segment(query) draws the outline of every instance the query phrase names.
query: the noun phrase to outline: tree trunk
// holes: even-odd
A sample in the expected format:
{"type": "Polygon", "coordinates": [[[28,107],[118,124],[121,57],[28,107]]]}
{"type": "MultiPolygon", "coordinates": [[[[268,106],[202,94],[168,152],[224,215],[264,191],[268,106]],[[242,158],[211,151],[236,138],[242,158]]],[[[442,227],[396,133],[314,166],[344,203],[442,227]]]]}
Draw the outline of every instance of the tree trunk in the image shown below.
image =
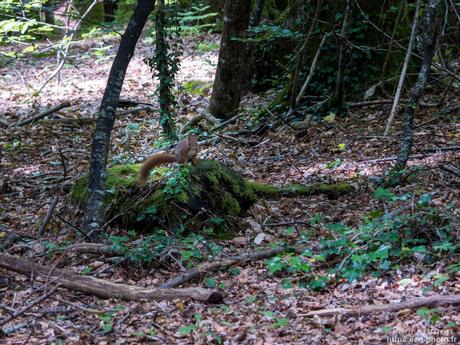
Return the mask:
{"type": "Polygon", "coordinates": [[[243,77],[245,69],[245,51],[246,43],[234,38],[245,38],[249,22],[251,6],[251,0],[227,0],[224,9],[224,27],[222,33],[218,64],[211,97],[209,109],[210,113],[216,117],[224,119],[229,118],[231,113],[238,108],[240,100],[242,87],[243,77]]]}
{"type": "Polygon", "coordinates": [[[103,1],[104,9],[104,22],[109,23],[109,22],[113,22],[115,18],[115,13],[118,7],[117,0],[105,0],[103,1]]]}
{"type": "Polygon", "coordinates": [[[313,32],[316,29],[317,23],[321,8],[322,0],[317,0],[317,2],[314,17],[312,20],[309,30],[303,43],[300,49],[297,54],[296,63],[292,85],[291,94],[291,108],[296,108],[296,101],[298,89],[299,76],[302,66],[301,66],[305,59],[304,56],[308,47],[309,42],[313,32]]]}
{"type": "Polygon", "coordinates": [[[417,81],[412,90],[411,96],[408,103],[405,108],[403,123],[403,137],[399,155],[393,170],[397,171],[402,169],[406,166],[413,144],[414,118],[415,110],[422,95],[428,78],[431,65],[436,45],[436,40],[439,29],[439,21],[437,18],[440,0],[429,0],[428,3],[423,20],[422,47],[423,54],[422,61],[417,81]]]}
{"type": "Polygon", "coordinates": [[[104,219],[104,206],[103,204],[105,192],[106,166],[109,150],[111,132],[115,119],[115,113],[121,90],[128,65],[134,53],[135,47],[144,27],[149,15],[153,10],[155,1],[149,0],[138,0],[137,5],[125,31],[111,69],[103,98],[100,107],[93,138],[89,172],[88,193],[88,198],[85,211],[84,222],[84,231],[91,234],[100,227],[104,219]]]}
{"type": "Polygon", "coordinates": [[[384,137],[388,135],[396,113],[398,109],[398,105],[403,86],[410,60],[415,39],[418,24],[419,8],[420,10],[421,1],[417,0],[415,12],[409,42],[403,66],[397,88],[390,114],[387,123],[384,133],[384,137]]]}
{"type": "Polygon", "coordinates": [[[341,36],[339,46],[338,71],[337,72],[336,85],[333,99],[332,100],[332,105],[338,108],[343,108],[344,96],[344,71],[346,62],[345,57],[347,51],[345,41],[348,35],[348,30],[352,9],[351,0],[347,0],[346,5],[341,31],[341,36]]]}

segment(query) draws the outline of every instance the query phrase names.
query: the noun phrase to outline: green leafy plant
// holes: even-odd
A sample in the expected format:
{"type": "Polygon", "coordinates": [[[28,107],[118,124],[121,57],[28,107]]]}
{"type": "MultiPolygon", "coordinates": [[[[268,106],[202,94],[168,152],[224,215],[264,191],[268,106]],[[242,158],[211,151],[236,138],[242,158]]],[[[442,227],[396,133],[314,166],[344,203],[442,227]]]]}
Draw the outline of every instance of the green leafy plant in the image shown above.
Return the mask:
{"type": "Polygon", "coordinates": [[[181,335],[185,335],[189,334],[198,329],[199,326],[202,319],[202,315],[198,313],[195,313],[193,316],[195,320],[195,323],[185,326],[179,328],[179,332],[181,335]]]}
{"type": "Polygon", "coordinates": [[[206,5],[207,6],[191,6],[188,10],[181,11],[177,14],[179,19],[178,22],[181,33],[182,32],[186,35],[195,35],[201,32],[216,28],[215,20],[218,14],[217,12],[209,12],[210,6],[206,5]]]}
{"type": "Polygon", "coordinates": [[[107,312],[99,314],[98,313],[98,317],[101,321],[101,326],[104,333],[108,333],[112,331],[113,329],[113,312],[107,312]]]}
{"type": "Polygon", "coordinates": [[[179,171],[175,171],[172,175],[167,178],[165,187],[163,190],[167,197],[173,198],[179,194],[188,192],[187,191],[188,184],[190,173],[188,166],[183,166],[179,171]]]}
{"type": "MultiPolygon", "coordinates": [[[[397,195],[388,189],[378,188],[373,197],[383,205],[367,214],[360,225],[352,227],[339,223],[323,223],[321,216],[309,221],[313,224],[320,224],[327,229],[330,235],[321,241],[321,247],[311,251],[305,251],[302,255],[298,255],[290,253],[278,255],[265,261],[269,272],[274,275],[281,276],[296,276],[302,286],[315,290],[324,289],[332,276],[343,277],[350,281],[359,279],[366,274],[378,275],[393,268],[398,267],[401,263],[416,259],[431,262],[439,260],[454,260],[458,258],[460,246],[456,238],[455,225],[457,221],[451,205],[441,208],[436,208],[429,205],[433,194],[427,193],[417,195],[405,194],[397,195]],[[383,211],[389,209],[394,205],[398,206],[398,212],[383,211]],[[414,202],[415,207],[408,207],[404,204],[414,202]]],[[[434,278],[434,285],[439,286],[447,280],[447,275],[438,274],[434,278]]],[[[289,286],[289,282],[282,281],[283,286],[289,286]]]]}

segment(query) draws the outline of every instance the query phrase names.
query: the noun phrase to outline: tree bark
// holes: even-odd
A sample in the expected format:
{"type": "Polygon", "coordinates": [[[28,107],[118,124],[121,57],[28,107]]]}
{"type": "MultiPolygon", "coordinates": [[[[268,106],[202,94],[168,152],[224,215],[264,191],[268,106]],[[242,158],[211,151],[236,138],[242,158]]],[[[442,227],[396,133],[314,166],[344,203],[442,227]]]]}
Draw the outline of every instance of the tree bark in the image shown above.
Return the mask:
{"type": "Polygon", "coordinates": [[[210,102],[209,111],[211,114],[219,118],[225,119],[229,118],[232,112],[238,108],[241,96],[242,85],[245,68],[245,51],[246,43],[234,38],[244,38],[248,27],[251,7],[251,0],[227,0],[224,9],[224,25],[219,54],[219,59],[210,102]]]}
{"type": "Polygon", "coordinates": [[[403,123],[403,136],[400,151],[395,165],[393,169],[395,171],[402,170],[406,166],[413,144],[414,118],[415,110],[423,93],[428,77],[436,45],[436,40],[439,29],[439,21],[437,18],[439,11],[440,0],[429,0],[423,20],[422,45],[423,54],[422,57],[422,62],[417,80],[412,90],[411,96],[408,103],[405,108],[403,123]]]}
{"type": "Polygon", "coordinates": [[[99,229],[104,220],[104,200],[105,190],[106,168],[109,150],[111,133],[115,119],[115,113],[124,79],[128,65],[134,53],[135,47],[144,27],[149,15],[153,10],[155,1],[149,0],[139,0],[125,32],[122,37],[121,42],[112,66],[103,98],[99,109],[99,113],[93,138],[89,172],[88,193],[88,198],[85,211],[84,222],[84,229],[89,234],[95,234],[95,231],[99,229]]]}

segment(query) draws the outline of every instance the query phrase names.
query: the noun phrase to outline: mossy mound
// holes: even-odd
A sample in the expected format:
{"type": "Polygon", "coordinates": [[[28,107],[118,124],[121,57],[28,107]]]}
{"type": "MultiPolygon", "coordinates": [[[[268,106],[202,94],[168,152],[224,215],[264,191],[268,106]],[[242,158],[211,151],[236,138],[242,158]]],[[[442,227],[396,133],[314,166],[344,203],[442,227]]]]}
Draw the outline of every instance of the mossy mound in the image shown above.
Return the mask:
{"type": "MultiPolygon", "coordinates": [[[[105,201],[108,219],[128,229],[132,229],[148,231],[157,227],[166,227],[172,230],[202,232],[211,237],[224,238],[230,238],[234,236],[238,228],[237,217],[255,202],[256,197],[253,191],[242,177],[232,170],[219,162],[208,160],[200,160],[197,165],[155,169],[146,185],[140,189],[136,183],[137,175],[140,165],[136,164],[131,165],[115,166],[108,170],[105,201]]],[[[85,175],[73,187],[71,193],[72,200],[82,207],[87,197],[86,185],[89,179],[85,175]]]]}

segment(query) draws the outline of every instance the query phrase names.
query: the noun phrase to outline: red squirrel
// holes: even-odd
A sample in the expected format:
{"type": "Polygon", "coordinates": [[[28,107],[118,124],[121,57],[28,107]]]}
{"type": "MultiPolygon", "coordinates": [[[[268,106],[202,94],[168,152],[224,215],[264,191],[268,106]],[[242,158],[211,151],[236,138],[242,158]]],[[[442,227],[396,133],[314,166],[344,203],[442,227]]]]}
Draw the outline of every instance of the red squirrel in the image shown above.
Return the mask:
{"type": "Polygon", "coordinates": [[[188,161],[192,161],[192,164],[196,164],[198,150],[197,137],[191,134],[189,137],[181,141],[175,146],[175,150],[173,154],[162,153],[156,154],[148,158],[142,165],[139,172],[138,179],[138,184],[145,184],[151,170],[158,166],[162,164],[178,162],[179,163],[184,163],[188,161]]]}

